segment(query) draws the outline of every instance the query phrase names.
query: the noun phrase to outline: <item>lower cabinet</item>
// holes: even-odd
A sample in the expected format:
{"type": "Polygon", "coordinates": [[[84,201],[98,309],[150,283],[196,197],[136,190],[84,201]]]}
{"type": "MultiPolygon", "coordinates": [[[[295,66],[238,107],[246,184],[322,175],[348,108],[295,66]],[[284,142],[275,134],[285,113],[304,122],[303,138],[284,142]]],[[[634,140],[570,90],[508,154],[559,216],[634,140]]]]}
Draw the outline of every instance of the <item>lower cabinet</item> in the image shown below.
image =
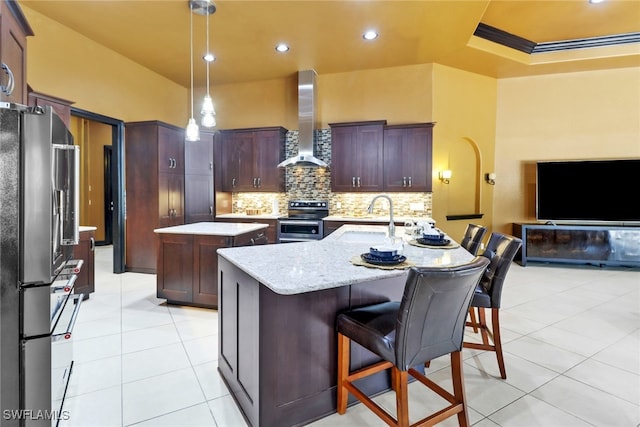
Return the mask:
{"type": "Polygon", "coordinates": [[[85,299],[89,297],[89,294],[95,292],[95,231],[91,230],[92,231],[81,231],[79,234],[80,237],[79,244],[74,247],[74,259],[83,259],[83,265],[74,285],[74,294],[85,294],[85,299]]]}
{"type": "Polygon", "coordinates": [[[264,229],[235,236],[196,235],[164,233],[158,235],[157,284],[157,297],[166,299],[170,303],[212,308],[218,308],[218,259],[217,250],[220,248],[261,244],[265,242],[264,229]]]}

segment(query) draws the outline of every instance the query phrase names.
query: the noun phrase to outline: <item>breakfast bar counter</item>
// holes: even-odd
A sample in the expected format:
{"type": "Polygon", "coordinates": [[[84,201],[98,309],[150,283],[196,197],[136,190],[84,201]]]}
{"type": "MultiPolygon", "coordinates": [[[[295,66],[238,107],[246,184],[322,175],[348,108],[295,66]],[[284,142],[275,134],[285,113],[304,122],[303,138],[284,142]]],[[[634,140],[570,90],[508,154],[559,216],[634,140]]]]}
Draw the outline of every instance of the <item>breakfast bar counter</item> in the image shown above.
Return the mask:
{"type": "MultiPolygon", "coordinates": [[[[402,298],[407,269],[370,268],[354,265],[351,261],[377,244],[387,241],[385,226],[346,225],[321,241],[250,247],[218,249],[219,339],[219,371],[251,426],[287,426],[302,425],[331,414],[336,411],[336,377],[337,339],[334,325],[337,313],[348,308],[402,298]]],[[[403,252],[409,264],[422,267],[465,264],[474,257],[462,248],[428,249],[405,243],[403,252]]],[[[351,369],[368,365],[377,359],[373,354],[353,343],[351,354],[351,369]]],[[[373,394],[389,389],[390,383],[384,372],[362,385],[364,391],[373,394]]],[[[404,234],[400,226],[396,231],[397,237],[404,234]]]]}

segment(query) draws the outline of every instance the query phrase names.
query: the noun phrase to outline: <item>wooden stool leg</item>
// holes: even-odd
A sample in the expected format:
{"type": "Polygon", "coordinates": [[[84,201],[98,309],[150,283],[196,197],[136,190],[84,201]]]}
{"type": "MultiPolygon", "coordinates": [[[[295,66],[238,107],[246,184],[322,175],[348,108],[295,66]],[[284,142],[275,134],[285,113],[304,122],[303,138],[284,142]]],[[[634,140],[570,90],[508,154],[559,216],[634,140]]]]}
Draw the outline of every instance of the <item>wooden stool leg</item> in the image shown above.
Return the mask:
{"type": "Polygon", "coordinates": [[[477,333],[478,331],[478,326],[476,317],[474,307],[470,307],[469,309],[470,321],[471,322],[474,333],[477,333]]]}
{"type": "Polygon", "coordinates": [[[338,365],[337,369],[338,373],[337,384],[337,412],[342,415],[346,412],[348,397],[348,391],[342,382],[349,376],[350,354],[350,339],[338,332],[338,365]]]}
{"type": "Polygon", "coordinates": [[[394,388],[396,393],[397,423],[398,427],[409,427],[408,396],[408,372],[398,370],[395,366],[391,368],[395,373],[391,375],[395,380],[394,388]]]}
{"type": "Polygon", "coordinates": [[[502,379],[507,379],[506,370],[504,362],[501,341],[499,322],[499,308],[492,308],[492,321],[493,339],[498,363],[501,376],[502,379]]]}
{"type": "Polygon", "coordinates": [[[484,345],[489,345],[488,330],[486,321],[485,312],[483,307],[478,307],[478,311],[480,328],[482,339],[484,345]]]}
{"type": "Polygon", "coordinates": [[[462,404],[462,411],[457,414],[459,426],[462,427],[469,427],[469,423],[466,400],[463,371],[462,352],[451,352],[451,365],[453,386],[455,401],[462,404]]]}

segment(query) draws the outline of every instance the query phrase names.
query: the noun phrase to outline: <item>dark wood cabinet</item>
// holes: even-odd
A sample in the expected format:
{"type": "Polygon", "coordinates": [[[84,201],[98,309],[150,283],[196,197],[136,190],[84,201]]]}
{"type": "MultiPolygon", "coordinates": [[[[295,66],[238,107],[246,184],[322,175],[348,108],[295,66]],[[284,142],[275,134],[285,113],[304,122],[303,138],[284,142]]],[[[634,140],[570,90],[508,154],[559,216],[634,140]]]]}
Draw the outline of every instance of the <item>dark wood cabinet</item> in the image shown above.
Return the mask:
{"type": "Polygon", "coordinates": [[[590,264],[602,266],[617,265],[636,267],[640,266],[640,227],[636,226],[574,225],[527,224],[513,223],[513,235],[520,238],[523,242],[520,252],[521,265],[525,266],[529,261],[540,262],[553,262],[579,264],[590,264]]]}
{"type": "Polygon", "coordinates": [[[433,123],[420,124],[386,126],[384,130],[384,190],[392,192],[432,192],[432,135],[433,123]]]}
{"type": "Polygon", "coordinates": [[[28,99],[26,62],[27,58],[26,50],[27,46],[26,37],[35,35],[27,21],[17,1],[0,0],[0,60],[1,64],[0,77],[0,101],[21,104],[27,104],[28,99]]]}
{"type": "Polygon", "coordinates": [[[54,112],[58,115],[68,128],[70,126],[71,110],[72,101],[67,100],[33,91],[28,86],[28,106],[38,106],[42,107],[46,106],[50,106],[54,112]]]}
{"type": "Polygon", "coordinates": [[[284,145],[287,130],[281,127],[273,127],[269,128],[260,128],[229,130],[222,131],[222,161],[223,175],[222,190],[230,192],[246,191],[255,192],[277,192],[284,191],[284,170],[276,166],[284,159],[284,145]]]}
{"type": "Polygon", "coordinates": [[[336,123],[330,124],[332,152],[331,157],[331,186],[333,192],[367,192],[383,190],[383,132],[386,121],[336,123]]]}
{"type": "Polygon", "coordinates": [[[242,223],[254,223],[267,224],[269,228],[263,230],[267,239],[266,243],[270,244],[277,243],[277,219],[267,219],[259,218],[261,219],[238,218],[221,218],[217,217],[215,221],[219,222],[242,223]]]}
{"type": "Polygon", "coordinates": [[[184,196],[185,204],[185,223],[191,223],[209,221],[213,221],[215,217],[214,186],[214,138],[215,134],[211,132],[201,132],[201,137],[200,141],[185,143],[185,192],[184,196]]]}
{"type": "Polygon", "coordinates": [[[169,303],[189,305],[208,308],[218,308],[218,259],[217,250],[221,248],[254,245],[264,243],[264,230],[258,230],[234,236],[200,235],[190,234],[158,233],[156,238],[158,247],[157,268],[157,298],[165,298],[169,303]]]}
{"type": "Polygon", "coordinates": [[[192,285],[193,277],[193,236],[189,235],[171,234],[161,234],[159,240],[157,260],[157,293],[159,298],[165,298],[172,301],[192,301],[193,297],[193,289],[192,285]]]}
{"type": "Polygon", "coordinates": [[[427,123],[387,126],[385,121],[337,123],[330,124],[332,136],[331,187],[333,192],[378,192],[382,191],[397,192],[432,192],[432,133],[433,123],[427,123]]]}
{"type": "Polygon", "coordinates": [[[80,237],[79,244],[74,247],[74,259],[79,259],[83,260],[83,265],[74,285],[74,294],[85,294],[87,299],[89,295],[95,291],[95,230],[88,230],[79,232],[80,237]]]}
{"type": "Polygon", "coordinates": [[[156,248],[154,232],[155,228],[184,224],[184,133],[183,129],[157,121],[125,123],[126,203],[126,271],[156,273],[156,248]]]}

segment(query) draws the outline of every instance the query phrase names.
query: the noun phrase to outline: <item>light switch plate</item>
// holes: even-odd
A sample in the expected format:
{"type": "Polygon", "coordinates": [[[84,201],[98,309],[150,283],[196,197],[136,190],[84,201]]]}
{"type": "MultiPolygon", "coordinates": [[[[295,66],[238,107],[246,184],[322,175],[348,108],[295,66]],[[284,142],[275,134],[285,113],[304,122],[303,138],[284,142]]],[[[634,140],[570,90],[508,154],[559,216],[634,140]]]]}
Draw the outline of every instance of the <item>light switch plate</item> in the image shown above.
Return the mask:
{"type": "Polygon", "coordinates": [[[424,203],[410,203],[410,210],[415,211],[424,211],[425,209],[424,203]]]}

